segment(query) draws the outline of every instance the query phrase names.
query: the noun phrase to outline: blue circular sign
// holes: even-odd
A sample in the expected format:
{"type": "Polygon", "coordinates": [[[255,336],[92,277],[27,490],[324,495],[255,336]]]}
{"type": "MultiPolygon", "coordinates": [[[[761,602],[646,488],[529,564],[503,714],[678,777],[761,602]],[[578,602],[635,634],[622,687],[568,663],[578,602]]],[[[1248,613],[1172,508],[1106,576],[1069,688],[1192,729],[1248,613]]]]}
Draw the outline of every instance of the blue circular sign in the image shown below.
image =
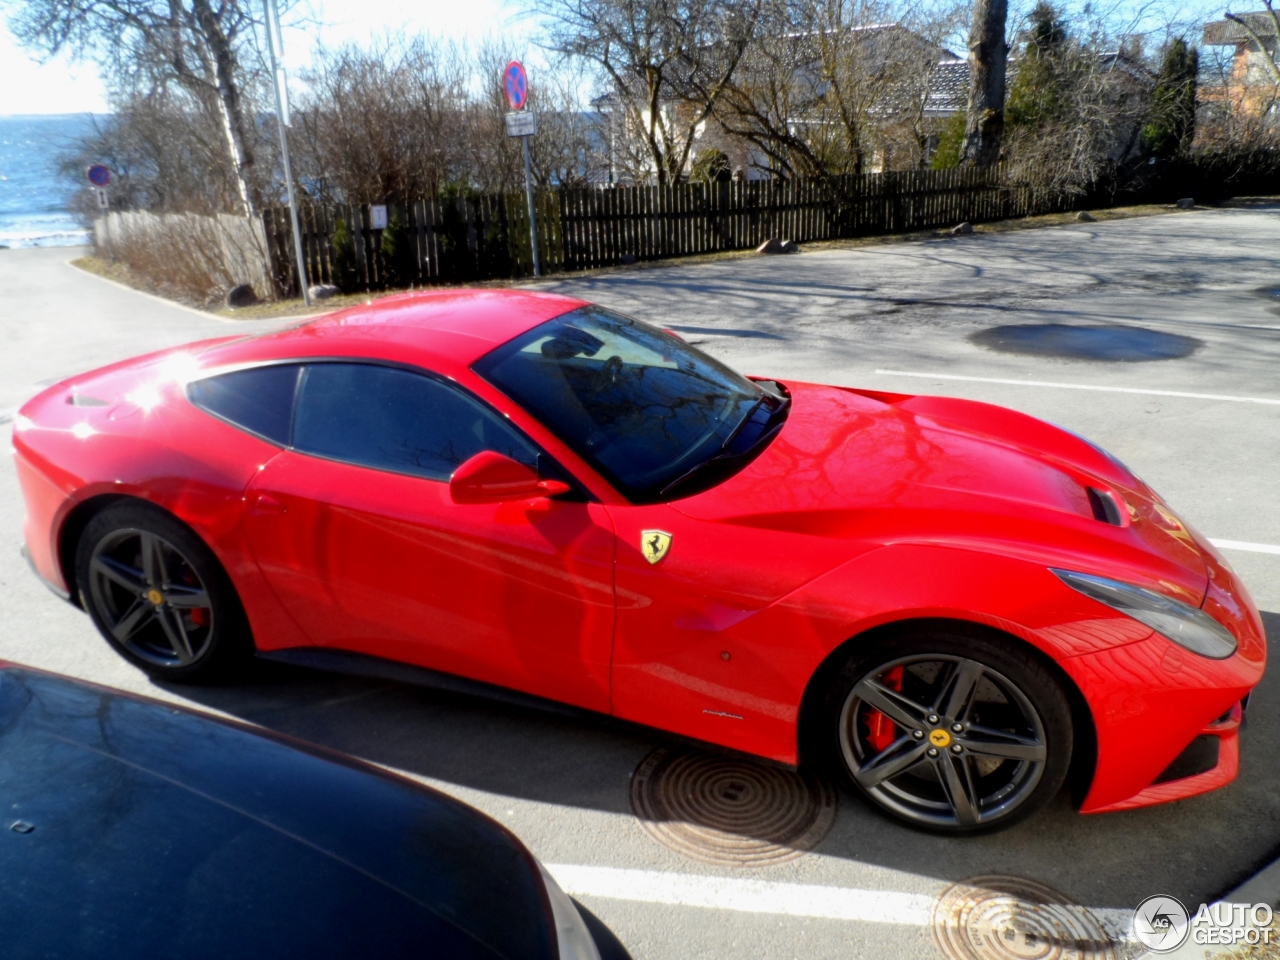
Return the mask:
{"type": "Polygon", "coordinates": [[[89,167],[87,171],[87,177],[92,184],[98,187],[105,187],[109,185],[111,177],[110,170],[105,166],[100,164],[96,164],[89,167]]]}
{"type": "Polygon", "coordinates": [[[526,103],[528,94],[528,83],[525,69],[519,61],[511,61],[504,70],[503,78],[505,95],[510,106],[513,110],[522,110],[526,103]]]}

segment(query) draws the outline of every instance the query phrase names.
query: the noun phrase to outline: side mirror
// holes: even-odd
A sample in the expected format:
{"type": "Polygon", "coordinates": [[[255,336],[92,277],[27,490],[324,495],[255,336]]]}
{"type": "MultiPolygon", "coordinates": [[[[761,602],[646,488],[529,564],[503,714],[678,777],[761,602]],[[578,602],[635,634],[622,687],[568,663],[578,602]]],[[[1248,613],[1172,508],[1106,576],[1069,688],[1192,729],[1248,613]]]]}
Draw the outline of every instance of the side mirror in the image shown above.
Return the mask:
{"type": "Polygon", "coordinates": [[[494,451],[482,451],[459,466],[450,479],[450,494],[453,502],[461,504],[497,503],[551,496],[567,492],[571,489],[569,485],[557,480],[540,480],[532,469],[494,451]]]}

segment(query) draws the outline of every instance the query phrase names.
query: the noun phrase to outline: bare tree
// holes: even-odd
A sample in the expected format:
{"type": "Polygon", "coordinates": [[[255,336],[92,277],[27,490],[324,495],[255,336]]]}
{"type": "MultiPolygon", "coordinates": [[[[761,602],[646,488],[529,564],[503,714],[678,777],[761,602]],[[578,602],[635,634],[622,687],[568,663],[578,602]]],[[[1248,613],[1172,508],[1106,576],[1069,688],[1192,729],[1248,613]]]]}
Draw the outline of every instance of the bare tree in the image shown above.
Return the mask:
{"type": "Polygon", "coordinates": [[[988,167],[998,162],[1004,125],[1005,85],[1008,50],[1005,37],[1008,8],[1008,0],[976,0],[969,40],[970,91],[964,140],[961,149],[961,165],[988,167]]]}
{"type": "Polygon", "coordinates": [[[7,0],[6,5],[16,11],[9,24],[21,43],[51,56],[64,48],[101,63],[116,88],[135,88],[144,83],[161,92],[175,83],[195,100],[214,107],[221,129],[225,160],[234,176],[241,213],[252,213],[258,200],[255,178],[255,136],[246,91],[253,82],[246,72],[245,55],[254,42],[255,20],[245,0],[7,0]]]}
{"type": "Polygon", "coordinates": [[[713,112],[726,133],[751,145],[753,152],[763,156],[769,172],[784,176],[820,176],[862,172],[870,158],[885,166],[902,162],[904,153],[911,155],[911,166],[922,160],[923,112],[932,67],[947,54],[940,41],[952,27],[951,5],[893,7],[871,0],[780,0],[767,6],[758,35],[713,112]]]}
{"type": "Polygon", "coordinates": [[[469,90],[468,52],[457,44],[421,37],[405,40],[386,38],[367,47],[348,45],[322,53],[302,76],[308,91],[298,102],[295,141],[297,175],[314,195],[331,200],[338,191],[346,201],[362,203],[436,195],[444,185],[466,179],[469,90]]]}
{"type": "Polygon", "coordinates": [[[725,91],[756,32],[761,0],[554,0],[537,8],[550,19],[548,45],[557,52],[594,63],[611,89],[610,107],[616,115],[615,137],[638,140],[648,171],[660,184],[679,179],[684,173],[698,132],[725,91]]]}
{"type": "Polygon", "coordinates": [[[94,193],[83,185],[86,166],[103,162],[113,171],[112,204],[114,209],[213,214],[232,209],[238,196],[233,177],[227,176],[223,132],[217,116],[189,98],[158,90],[116,97],[112,114],[94,120],[92,131],[78,139],[60,158],[60,165],[67,179],[83,189],[73,198],[73,207],[87,223],[100,214],[94,193]]]}

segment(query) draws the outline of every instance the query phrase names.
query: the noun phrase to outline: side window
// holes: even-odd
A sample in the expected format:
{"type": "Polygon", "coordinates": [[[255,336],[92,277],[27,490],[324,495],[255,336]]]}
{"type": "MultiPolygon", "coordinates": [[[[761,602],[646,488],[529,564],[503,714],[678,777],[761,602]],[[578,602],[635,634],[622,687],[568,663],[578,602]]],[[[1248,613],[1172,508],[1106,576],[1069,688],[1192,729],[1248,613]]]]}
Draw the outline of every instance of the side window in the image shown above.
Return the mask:
{"type": "Polygon", "coordinates": [[[292,364],[252,368],[193,381],[187,387],[188,396],[193,404],[241,428],[282,446],[290,443],[290,430],[295,390],[301,366],[292,364]]]}
{"type": "Polygon", "coordinates": [[[368,364],[326,363],[308,366],[301,384],[292,445],[299,451],[364,466],[445,481],[461,463],[483,450],[494,450],[537,469],[538,451],[500,417],[459,390],[437,380],[400,369],[368,364]]]}

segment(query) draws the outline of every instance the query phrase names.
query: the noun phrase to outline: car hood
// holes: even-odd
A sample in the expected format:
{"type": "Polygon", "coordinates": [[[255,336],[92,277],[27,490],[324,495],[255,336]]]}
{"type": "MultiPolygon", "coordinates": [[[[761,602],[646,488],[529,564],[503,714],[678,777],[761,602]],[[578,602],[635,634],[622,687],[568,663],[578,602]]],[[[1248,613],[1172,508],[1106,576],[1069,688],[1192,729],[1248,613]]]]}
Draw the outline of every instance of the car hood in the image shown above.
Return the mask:
{"type": "Polygon", "coordinates": [[[1155,492],[1106,452],[1068,431],[1007,408],[961,399],[893,394],[791,382],[792,413],[778,438],[748,467],[716,488],[672,504],[675,509],[696,518],[848,540],[864,551],[868,544],[922,543],[978,549],[1136,582],[1198,606],[1204,599],[1213,549],[1170,510],[1155,492]],[[1107,520],[1105,502],[1115,504],[1107,520]]]}
{"type": "Polygon", "coordinates": [[[163,704],[24,668],[0,668],[0,782],[8,818],[0,847],[0,914],[7,955],[77,957],[291,958],[448,956],[478,960],[552,959],[558,953],[538,864],[514,836],[484,815],[440,793],[338,754],[163,704]]]}

